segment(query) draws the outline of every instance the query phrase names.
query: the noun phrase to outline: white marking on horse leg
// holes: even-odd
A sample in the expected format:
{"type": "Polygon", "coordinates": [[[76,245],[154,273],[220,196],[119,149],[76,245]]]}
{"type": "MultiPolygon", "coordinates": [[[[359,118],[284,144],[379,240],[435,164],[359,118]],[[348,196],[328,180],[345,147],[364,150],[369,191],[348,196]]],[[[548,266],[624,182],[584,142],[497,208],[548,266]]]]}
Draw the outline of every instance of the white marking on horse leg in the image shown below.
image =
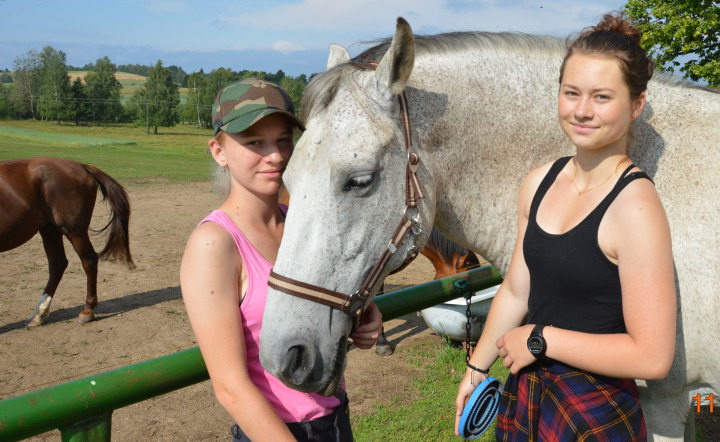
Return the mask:
{"type": "Polygon", "coordinates": [[[52,297],[47,294],[43,294],[39,300],[33,313],[28,319],[28,323],[26,325],[30,327],[38,326],[43,324],[49,315],[50,311],[50,306],[52,301],[52,297]]]}

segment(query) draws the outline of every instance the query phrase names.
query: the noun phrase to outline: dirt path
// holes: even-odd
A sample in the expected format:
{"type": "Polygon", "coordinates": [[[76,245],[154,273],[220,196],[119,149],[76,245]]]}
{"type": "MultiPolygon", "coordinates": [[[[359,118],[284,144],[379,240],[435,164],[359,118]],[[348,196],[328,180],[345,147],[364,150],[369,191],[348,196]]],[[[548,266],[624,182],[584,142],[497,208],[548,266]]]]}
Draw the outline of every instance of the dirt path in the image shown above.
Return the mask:
{"type": "MultiPolygon", "coordinates": [[[[0,254],[0,400],[168,353],[178,349],[196,345],[181,299],[178,275],[179,264],[186,240],[196,223],[221,203],[208,183],[157,184],[128,186],[133,211],[131,221],[131,250],[137,267],[133,272],[117,263],[101,262],[98,280],[99,305],[96,311],[97,321],[84,325],[74,323],[84,303],[85,276],[77,256],[66,241],[66,251],[70,263],[53,302],[48,324],[34,329],[24,329],[25,321],[34,308],[47,280],[47,264],[39,236],[19,248],[0,254]]],[[[231,419],[215,399],[208,381],[169,394],[117,410],[113,414],[113,441],[164,440],[227,440],[231,419]]],[[[365,414],[374,403],[395,396],[413,398],[409,387],[414,368],[399,356],[381,357],[372,352],[354,349],[349,353],[346,380],[353,415],[365,414]]],[[[437,338],[415,314],[386,323],[388,340],[408,349],[416,341],[437,338]]],[[[434,272],[430,264],[423,256],[407,269],[387,280],[390,287],[423,282],[431,279],[434,272]]],[[[98,205],[92,226],[101,227],[107,218],[105,205],[98,205]]],[[[56,430],[35,437],[30,440],[60,440],[60,433],[56,430]]],[[[97,240],[96,249],[105,242],[97,240]]]]}

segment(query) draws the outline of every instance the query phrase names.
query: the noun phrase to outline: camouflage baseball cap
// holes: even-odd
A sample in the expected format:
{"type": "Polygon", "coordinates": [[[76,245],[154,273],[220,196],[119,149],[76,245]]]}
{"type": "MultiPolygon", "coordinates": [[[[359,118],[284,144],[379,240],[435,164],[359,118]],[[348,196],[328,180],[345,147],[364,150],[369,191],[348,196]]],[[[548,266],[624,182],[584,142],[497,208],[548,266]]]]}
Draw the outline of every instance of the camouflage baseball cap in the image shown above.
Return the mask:
{"type": "Polygon", "coordinates": [[[276,84],[255,78],[249,78],[230,83],[220,90],[213,106],[212,113],[213,130],[215,135],[221,130],[230,133],[238,133],[244,131],[264,117],[274,113],[280,113],[284,115],[301,130],[306,130],[294,113],[294,105],[286,91],[276,84]]]}

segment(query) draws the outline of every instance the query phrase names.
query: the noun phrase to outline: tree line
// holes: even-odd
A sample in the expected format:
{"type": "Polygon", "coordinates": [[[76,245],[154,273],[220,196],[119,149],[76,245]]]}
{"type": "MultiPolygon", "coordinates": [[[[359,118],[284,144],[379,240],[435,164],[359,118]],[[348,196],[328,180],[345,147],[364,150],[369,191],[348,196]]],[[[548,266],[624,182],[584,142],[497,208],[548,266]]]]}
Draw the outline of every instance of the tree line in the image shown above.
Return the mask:
{"type": "Polygon", "coordinates": [[[297,77],[287,76],[281,69],[273,74],[260,71],[233,71],[227,68],[214,69],[208,75],[201,70],[188,75],[183,69],[176,66],[164,67],[161,59],[153,66],[127,65],[115,66],[107,56],[99,59],[94,63],[78,68],[67,65],[65,52],[46,45],[41,51],[33,50],[15,58],[13,64],[13,77],[6,72],[0,73],[0,118],[37,119],[61,122],[66,121],[97,124],[129,122],[145,126],[148,134],[151,127],[156,134],[158,127],[170,127],[182,122],[202,127],[211,127],[211,110],[216,96],[221,87],[232,81],[250,77],[258,77],[281,85],[287,90],[298,110],[302,94],[309,80],[305,73],[297,77]],[[121,102],[122,85],[115,75],[119,72],[128,72],[147,77],[145,84],[136,90],[129,100],[121,102]],[[72,82],[69,73],[72,69],[87,71],[84,79],[77,77],[72,82]],[[187,101],[181,105],[179,87],[188,87],[187,101]]]}
{"type": "MultiPolygon", "coordinates": [[[[152,66],[136,64],[123,64],[121,65],[117,65],[116,69],[119,72],[134,74],[141,76],[148,77],[152,66]]],[[[172,65],[166,68],[170,71],[171,79],[181,87],[187,87],[187,78],[188,74],[184,71],[182,67],[172,65]]],[[[75,67],[68,64],[68,71],[91,71],[95,68],[93,63],[88,63],[81,67],[75,67]]]]}

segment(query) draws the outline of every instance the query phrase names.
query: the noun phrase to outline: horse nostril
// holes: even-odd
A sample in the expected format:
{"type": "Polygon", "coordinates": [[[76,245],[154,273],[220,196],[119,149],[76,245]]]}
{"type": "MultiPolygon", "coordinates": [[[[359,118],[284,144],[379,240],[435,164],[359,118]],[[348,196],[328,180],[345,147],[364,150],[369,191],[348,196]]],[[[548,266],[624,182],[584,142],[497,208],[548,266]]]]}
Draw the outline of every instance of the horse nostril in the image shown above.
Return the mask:
{"type": "Polygon", "coordinates": [[[288,349],[282,362],[282,374],[285,379],[296,385],[300,385],[304,383],[311,372],[309,365],[307,362],[310,357],[308,349],[302,345],[294,345],[288,349]]]}
{"type": "Polygon", "coordinates": [[[299,346],[292,346],[288,352],[288,360],[293,362],[290,365],[290,371],[295,372],[302,367],[302,358],[304,351],[304,347],[297,345],[299,346]]]}

